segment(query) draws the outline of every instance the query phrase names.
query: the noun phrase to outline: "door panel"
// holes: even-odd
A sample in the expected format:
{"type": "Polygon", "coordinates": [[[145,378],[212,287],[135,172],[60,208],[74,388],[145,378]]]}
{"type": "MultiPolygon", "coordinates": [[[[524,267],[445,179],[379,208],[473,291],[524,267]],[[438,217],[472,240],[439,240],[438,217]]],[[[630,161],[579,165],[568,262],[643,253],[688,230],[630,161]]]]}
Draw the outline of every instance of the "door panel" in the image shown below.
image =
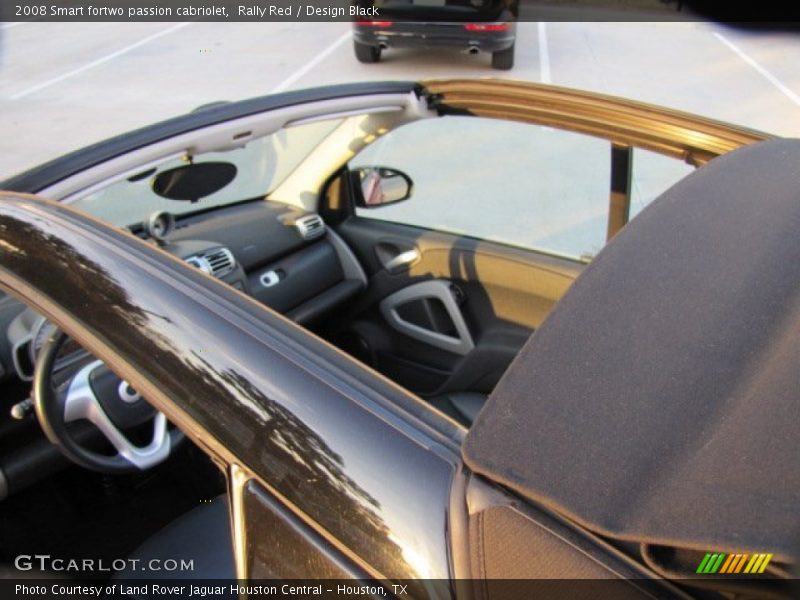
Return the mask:
{"type": "Polygon", "coordinates": [[[471,333],[459,306],[467,299],[457,286],[448,280],[435,279],[411,284],[383,299],[380,304],[381,314],[391,327],[401,333],[440,349],[463,356],[469,354],[475,347],[471,333]]]}
{"type": "Polygon", "coordinates": [[[364,573],[337,550],[302,523],[257,483],[251,480],[245,486],[243,496],[245,551],[246,559],[245,574],[248,580],[280,579],[345,579],[365,577],[364,573]]]}
{"type": "Polygon", "coordinates": [[[526,250],[452,234],[354,216],[342,223],[337,230],[362,262],[369,279],[367,291],[330,332],[333,341],[404,386],[421,395],[433,395],[454,391],[490,392],[525,341],[539,325],[585,266],[579,263],[526,250]]]}

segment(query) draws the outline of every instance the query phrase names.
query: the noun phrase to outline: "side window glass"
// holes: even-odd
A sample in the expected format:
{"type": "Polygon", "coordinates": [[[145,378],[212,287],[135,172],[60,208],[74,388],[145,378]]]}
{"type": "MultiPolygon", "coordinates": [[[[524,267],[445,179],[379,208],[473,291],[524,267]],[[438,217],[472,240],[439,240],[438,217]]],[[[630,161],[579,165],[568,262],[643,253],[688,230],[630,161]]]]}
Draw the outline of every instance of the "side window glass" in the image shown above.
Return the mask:
{"type": "Polygon", "coordinates": [[[679,160],[653,152],[636,148],[634,152],[632,175],[632,188],[629,220],[632,219],[657,197],[695,169],[693,166],[679,160]]]}
{"type": "Polygon", "coordinates": [[[349,168],[380,167],[401,171],[413,181],[413,192],[410,199],[390,204],[357,209],[357,216],[400,223],[498,242],[580,260],[588,260],[605,245],[607,228],[610,162],[610,146],[608,141],[552,128],[502,120],[452,116],[420,121],[401,127],[380,138],[353,158],[349,168]]]}

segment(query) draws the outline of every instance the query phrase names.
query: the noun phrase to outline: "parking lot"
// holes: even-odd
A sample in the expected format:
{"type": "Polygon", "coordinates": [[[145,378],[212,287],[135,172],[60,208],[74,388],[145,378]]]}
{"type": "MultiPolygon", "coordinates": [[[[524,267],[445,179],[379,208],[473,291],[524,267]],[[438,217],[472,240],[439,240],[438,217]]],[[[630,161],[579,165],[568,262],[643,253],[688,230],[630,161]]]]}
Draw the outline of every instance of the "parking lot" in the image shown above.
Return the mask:
{"type": "MultiPolygon", "coordinates": [[[[413,80],[448,77],[504,77],[549,83],[617,95],[689,111],[785,136],[800,136],[800,40],[795,34],[755,32],[696,22],[638,23],[519,23],[515,68],[508,72],[491,70],[489,55],[472,56],[456,51],[389,50],[378,64],[361,65],[354,57],[349,23],[160,23],[4,24],[0,33],[0,179],[77,148],[218,100],[234,100],[304,87],[370,80],[413,80]]],[[[504,128],[491,121],[479,121],[469,126],[454,121],[440,127],[435,146],[421,154],[419,144],[398,144],[388,166],[405,169],[417,183],[415,197],[425,204],[425,225],[580,257],[592,257],[603,245],[606,219],[608,158],[605,148],[574,146],[575,141],[555,135],[504,128]],[[506,210],[487,213],[482,210],[490,196],[503,202],[506,210]],[[457,198],[460,211],[452,211],[452,198],[457,198]],[[442,173],[448,173],[448,185],[441,186],[442,173]],[[484,214],[476,230],[475,214],[484,214]],[[484,162],[488,150],[493,161],[484,162]]],[[[634,161],[632,215],[690,170],[679,162],[643,154],[634,161]]],[[[418,223],[419,207],[403,204],[381,210],[380,218],[418,223]]]]}
{"type": "Polygon", "coordinates": [[[800,136],[800,39],[794,34],[750,32],[701,23],[519,23],[516,66],[510,73],[490,70],[488,56],[474,56],[448,51],[429,53],[414,50],[387,52],[379,64],[362,66],[353,57],[349,25],[340,23],[153,23],[39,23],[17,24],[0,24],[0,177],[4,177],[91,142],[222,99],[233,100],[290,89],[352,81],[446,77],[504,77],[545,82],[619,95],[682,109],[783,135],[800,136]]]}

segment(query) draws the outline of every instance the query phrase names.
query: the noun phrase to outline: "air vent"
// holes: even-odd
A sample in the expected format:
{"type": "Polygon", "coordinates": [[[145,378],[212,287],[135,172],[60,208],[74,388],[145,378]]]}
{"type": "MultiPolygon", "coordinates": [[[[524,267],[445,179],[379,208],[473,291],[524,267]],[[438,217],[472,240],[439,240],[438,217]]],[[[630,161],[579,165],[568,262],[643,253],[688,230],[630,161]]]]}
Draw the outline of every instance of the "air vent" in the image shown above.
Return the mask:
{"type": "Polygon", "coordinates": [[[235,269],[235,260],[233,254],[226,248],[219,248],[214,250],[185,258],[186,262],[205,272],[213,275],[219,278],[223,277],[235,269]]]}
{"type": "Polygon", "coordinates": [[[307,214],[295,220],[294,225],[297,230],[304,239],[308,240],[317,238],[325,233],[325,224],[320,216],[316,214],[307,214]]]}
{"type": "Polygon", "coordinates": [[[204,257],[208,264],[213,275],[219,278],[224,276],[231,272],[235,266],[235,261],[232,253],[226,248],[219,248],[219,249],[206,253],[204,257]]]}
{"type": "Polygon", "coordinates": [[[185,259],[187,263],[197,268],[202,271],[210,274],[210,268],[208,265],[206,260],[201,256],[192,256],[185,259]]]}

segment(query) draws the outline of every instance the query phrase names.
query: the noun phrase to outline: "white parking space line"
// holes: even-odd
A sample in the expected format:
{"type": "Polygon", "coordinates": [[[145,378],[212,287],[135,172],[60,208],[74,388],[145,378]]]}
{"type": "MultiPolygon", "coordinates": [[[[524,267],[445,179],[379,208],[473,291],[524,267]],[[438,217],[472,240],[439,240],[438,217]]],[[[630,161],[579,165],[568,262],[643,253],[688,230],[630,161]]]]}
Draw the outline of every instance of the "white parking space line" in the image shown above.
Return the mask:
{"type": "Polygon", "coordinates": [[[720,33],[713,31],[713,35],[755,70],[792,101],[796,105],[800,106],[800,96],[786,86],[776,77],[754,59],[720,33]]]}
{"type": "Polygon", "coordinates": [[[84,65],[51,79],[41,83],[15,94],[9,97],[13,100],[19,99],[46,88],[112,60],[128,52],[144,45],[154,40],[179,30],[191,24],[188,22],[184,22],[173,26],[146,37],[136,42],[84,65]]]}
{"type": "Polygon", "coordinates": [[[276,93],[285,91],[339,48],[343,44],[351,38],[351,31],[348,30],[333,42],[333,43],[323,50],[316,56],[272,89],[271,93],[276,93]]]}
{"type": "Polygon", "coordinates": [[[538,45],[539,53],[540,75],[540,82],[547,84],[551,83],[550,61],[547,37],[546,22],[538,22],[538,45]]]}

